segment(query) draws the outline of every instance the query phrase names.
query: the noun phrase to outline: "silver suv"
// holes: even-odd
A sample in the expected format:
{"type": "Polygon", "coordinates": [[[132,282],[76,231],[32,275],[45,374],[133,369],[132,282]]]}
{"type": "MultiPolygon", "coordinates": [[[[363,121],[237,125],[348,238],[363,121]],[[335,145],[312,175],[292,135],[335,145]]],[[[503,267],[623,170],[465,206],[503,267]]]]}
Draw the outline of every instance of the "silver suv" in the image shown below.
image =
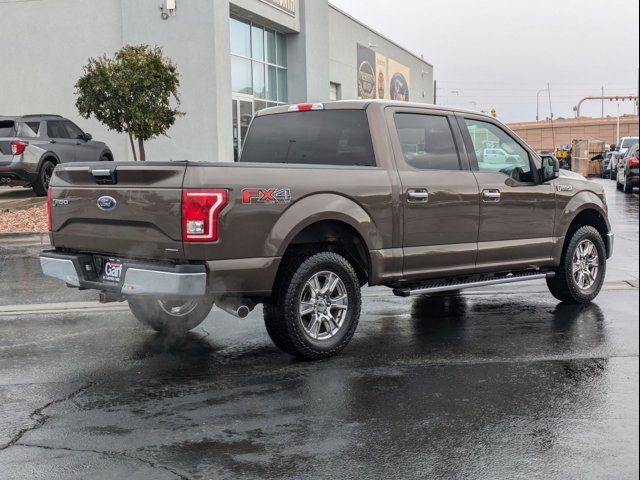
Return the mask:
{"type": "Polygon", "coordinates": [[[91,135],[82,131],[79,127],[69,120],[57,115],[26,115],[17,117],[0,116],[0,185],[19,186],[31,186],[36,194],[42,196],[46,195],[51,176],[56,165],[62,163],[80,161],[113,161],[113,154],[105,143],[93,140],[91,135]]]}

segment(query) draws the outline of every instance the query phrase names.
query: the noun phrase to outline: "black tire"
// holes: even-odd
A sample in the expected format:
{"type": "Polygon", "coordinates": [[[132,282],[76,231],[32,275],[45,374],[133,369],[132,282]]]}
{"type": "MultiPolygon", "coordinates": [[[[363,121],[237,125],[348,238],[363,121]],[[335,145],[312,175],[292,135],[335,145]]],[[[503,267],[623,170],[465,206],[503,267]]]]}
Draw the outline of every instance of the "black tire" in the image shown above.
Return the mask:
{"type": "Polygon", "coordinates": [[[566,239],[560,265],[556,270],[555,277],[547,279],[548,288],[554,297],[561,301],[578,304],[591,302],[598,294],[602,287],[606,271],[606,248],[603,240],[598,231],[590,226],[583,226],[574,232],[571,237],[566,239]],[[585,240],[590,241],[597,251],[597,271],[593,284],[586,288],[580,287],[573,273],[573,263],[576,250],[585,240]]]}
{"type": "Polygon", "coordinates": [[[46,196],[48,192],[49,183],[55,167],[55,163],[50,160],[44,160],[39,170],[37,179],[32,185],[33,190],[37,196],[46,196]]]}
{"type": "Polygon", "coordinates": [[[622,186],[622,190],[625,194],[629,194],[632,193],[632,189],[631,185],[628,184],[627,180],[627,176],[625,173],[624,182],[622,186]]]}
{"type": "Polygon", "coordinates": [[[201,297],[188,300],[176,300],[162,299],[155,297],[133,296],[128,298],[128,303],[131,311],[138,321],[144,325],[160,333],[167,334],[182,335],[194,328],[204,321],[212,309],[214,302],[212,298],[206,297],[201,297]]]}
{"type": "Polygon", "coordinates": [[[100,161],[112,161],[110,157],[107,154],[103,154],[100,158],[99,162],[100,161]]]}
{"type": "Polygon", "coordinates": [[[610,170],[609,175],[610,180],[615,180],[616,178],[616,176],[614,170],[610,170]]]}
{"type": "Polygon", "coordinates": [[[274,344],[285,352],[302,359],[319,359],[331,357],[344,349],[354,335],[359,320],[361,305],[360,281],[352,265],[342,256],[334,252],[323,251],[294,257],[286,260],[277,278],[272,300],[264,304],[264,320],[267,331],[274,344]],[[332,315],[331,310],[337,308],[331,301],[340,298],[347,301],[345,313],[337,313],[338,322],[333,323],[335,330],[329,332],[329,320],[321,321],[315,337],[308,330],[311,326],[315,314],[309,314],[308,322],[305,326],[305,315],[300,315],[300,304],[309,290],[308,282],[315,276],[325,279],[326,285],[332,277],[325,276],[327,273],[338,277],[341,283],[335,282],[340,295],[331,299],[331,291],[318,302],[318,307],[332,315]],[[324,338],[319,338],[324,330],[324,338]],[[325,307],[325,298],[328,302],[325,307]]]}

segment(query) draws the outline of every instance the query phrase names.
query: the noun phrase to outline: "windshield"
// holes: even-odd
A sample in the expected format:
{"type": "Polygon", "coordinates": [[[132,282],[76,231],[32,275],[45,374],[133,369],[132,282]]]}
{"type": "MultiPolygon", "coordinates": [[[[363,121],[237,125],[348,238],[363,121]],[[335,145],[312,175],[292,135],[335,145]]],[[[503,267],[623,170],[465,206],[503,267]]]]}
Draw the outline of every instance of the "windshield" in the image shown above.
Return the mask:
{"type": "Polygon", "coordinates": [[[14,137],[15,135],[14,128],[15,124],[14,121],[8,120],[0,120],[0,138],[5,137],[14,137]]]}
{"type": "Polygon", "coordinates": [[[638,142],[638,137],[630,137],[625,139],[624,139],[622,143],[621,148],[628,148],[632,146],[636,143],[638,142]]]}

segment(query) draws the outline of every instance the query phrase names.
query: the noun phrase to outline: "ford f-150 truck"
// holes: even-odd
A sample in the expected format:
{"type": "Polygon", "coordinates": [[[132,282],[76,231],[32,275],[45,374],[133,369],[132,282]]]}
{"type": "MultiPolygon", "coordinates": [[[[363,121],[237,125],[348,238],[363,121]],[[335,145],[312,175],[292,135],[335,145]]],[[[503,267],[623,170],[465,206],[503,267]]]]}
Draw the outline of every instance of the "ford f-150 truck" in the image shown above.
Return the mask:
{"type": "Polygon", "coordinates": [[[545,278],[551,293],[562,302],[590,302],[600,291],[613,244],[603,188],[576,174],[559,170],[555,157],[541,157],[497,119],[477,113],[427,105],[378,101],[346,101],[276,107],[258,112],[252,122],[238,163],[206,162],[89,163],[57,166],[52,177],[48,203],[52,250],[42,252],[40,259],[44,274],[63,280],[71,287],[99,290],[101,302],[127,301],[136,318],[154,330],[179,332],[194,328],[206,318],[214,304],[242,319],[261,302],[267,331],[277,347],[295,356],[314,359],[331,356],[343,349],[354,335],[361,309],[361,286],[389,286],[398,297],[545,278]],[[501,161],[484,156],[493,148],[506,152],[501,161]]]}

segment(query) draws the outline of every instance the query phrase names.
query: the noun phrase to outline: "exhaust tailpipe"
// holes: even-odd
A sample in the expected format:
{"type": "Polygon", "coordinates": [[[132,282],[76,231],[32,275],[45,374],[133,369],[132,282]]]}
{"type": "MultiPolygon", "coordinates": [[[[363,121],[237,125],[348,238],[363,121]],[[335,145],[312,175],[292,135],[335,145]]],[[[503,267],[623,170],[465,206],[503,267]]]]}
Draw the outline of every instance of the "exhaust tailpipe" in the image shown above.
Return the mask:
{"type": "Polygon", "coordinates": [[[255,302],[246,299],[231,297],[219,297],[215,299],[215,305],[217,306],[226,312],[238,318],[246,318],[249,314],[256,306],[255,302]]]}

